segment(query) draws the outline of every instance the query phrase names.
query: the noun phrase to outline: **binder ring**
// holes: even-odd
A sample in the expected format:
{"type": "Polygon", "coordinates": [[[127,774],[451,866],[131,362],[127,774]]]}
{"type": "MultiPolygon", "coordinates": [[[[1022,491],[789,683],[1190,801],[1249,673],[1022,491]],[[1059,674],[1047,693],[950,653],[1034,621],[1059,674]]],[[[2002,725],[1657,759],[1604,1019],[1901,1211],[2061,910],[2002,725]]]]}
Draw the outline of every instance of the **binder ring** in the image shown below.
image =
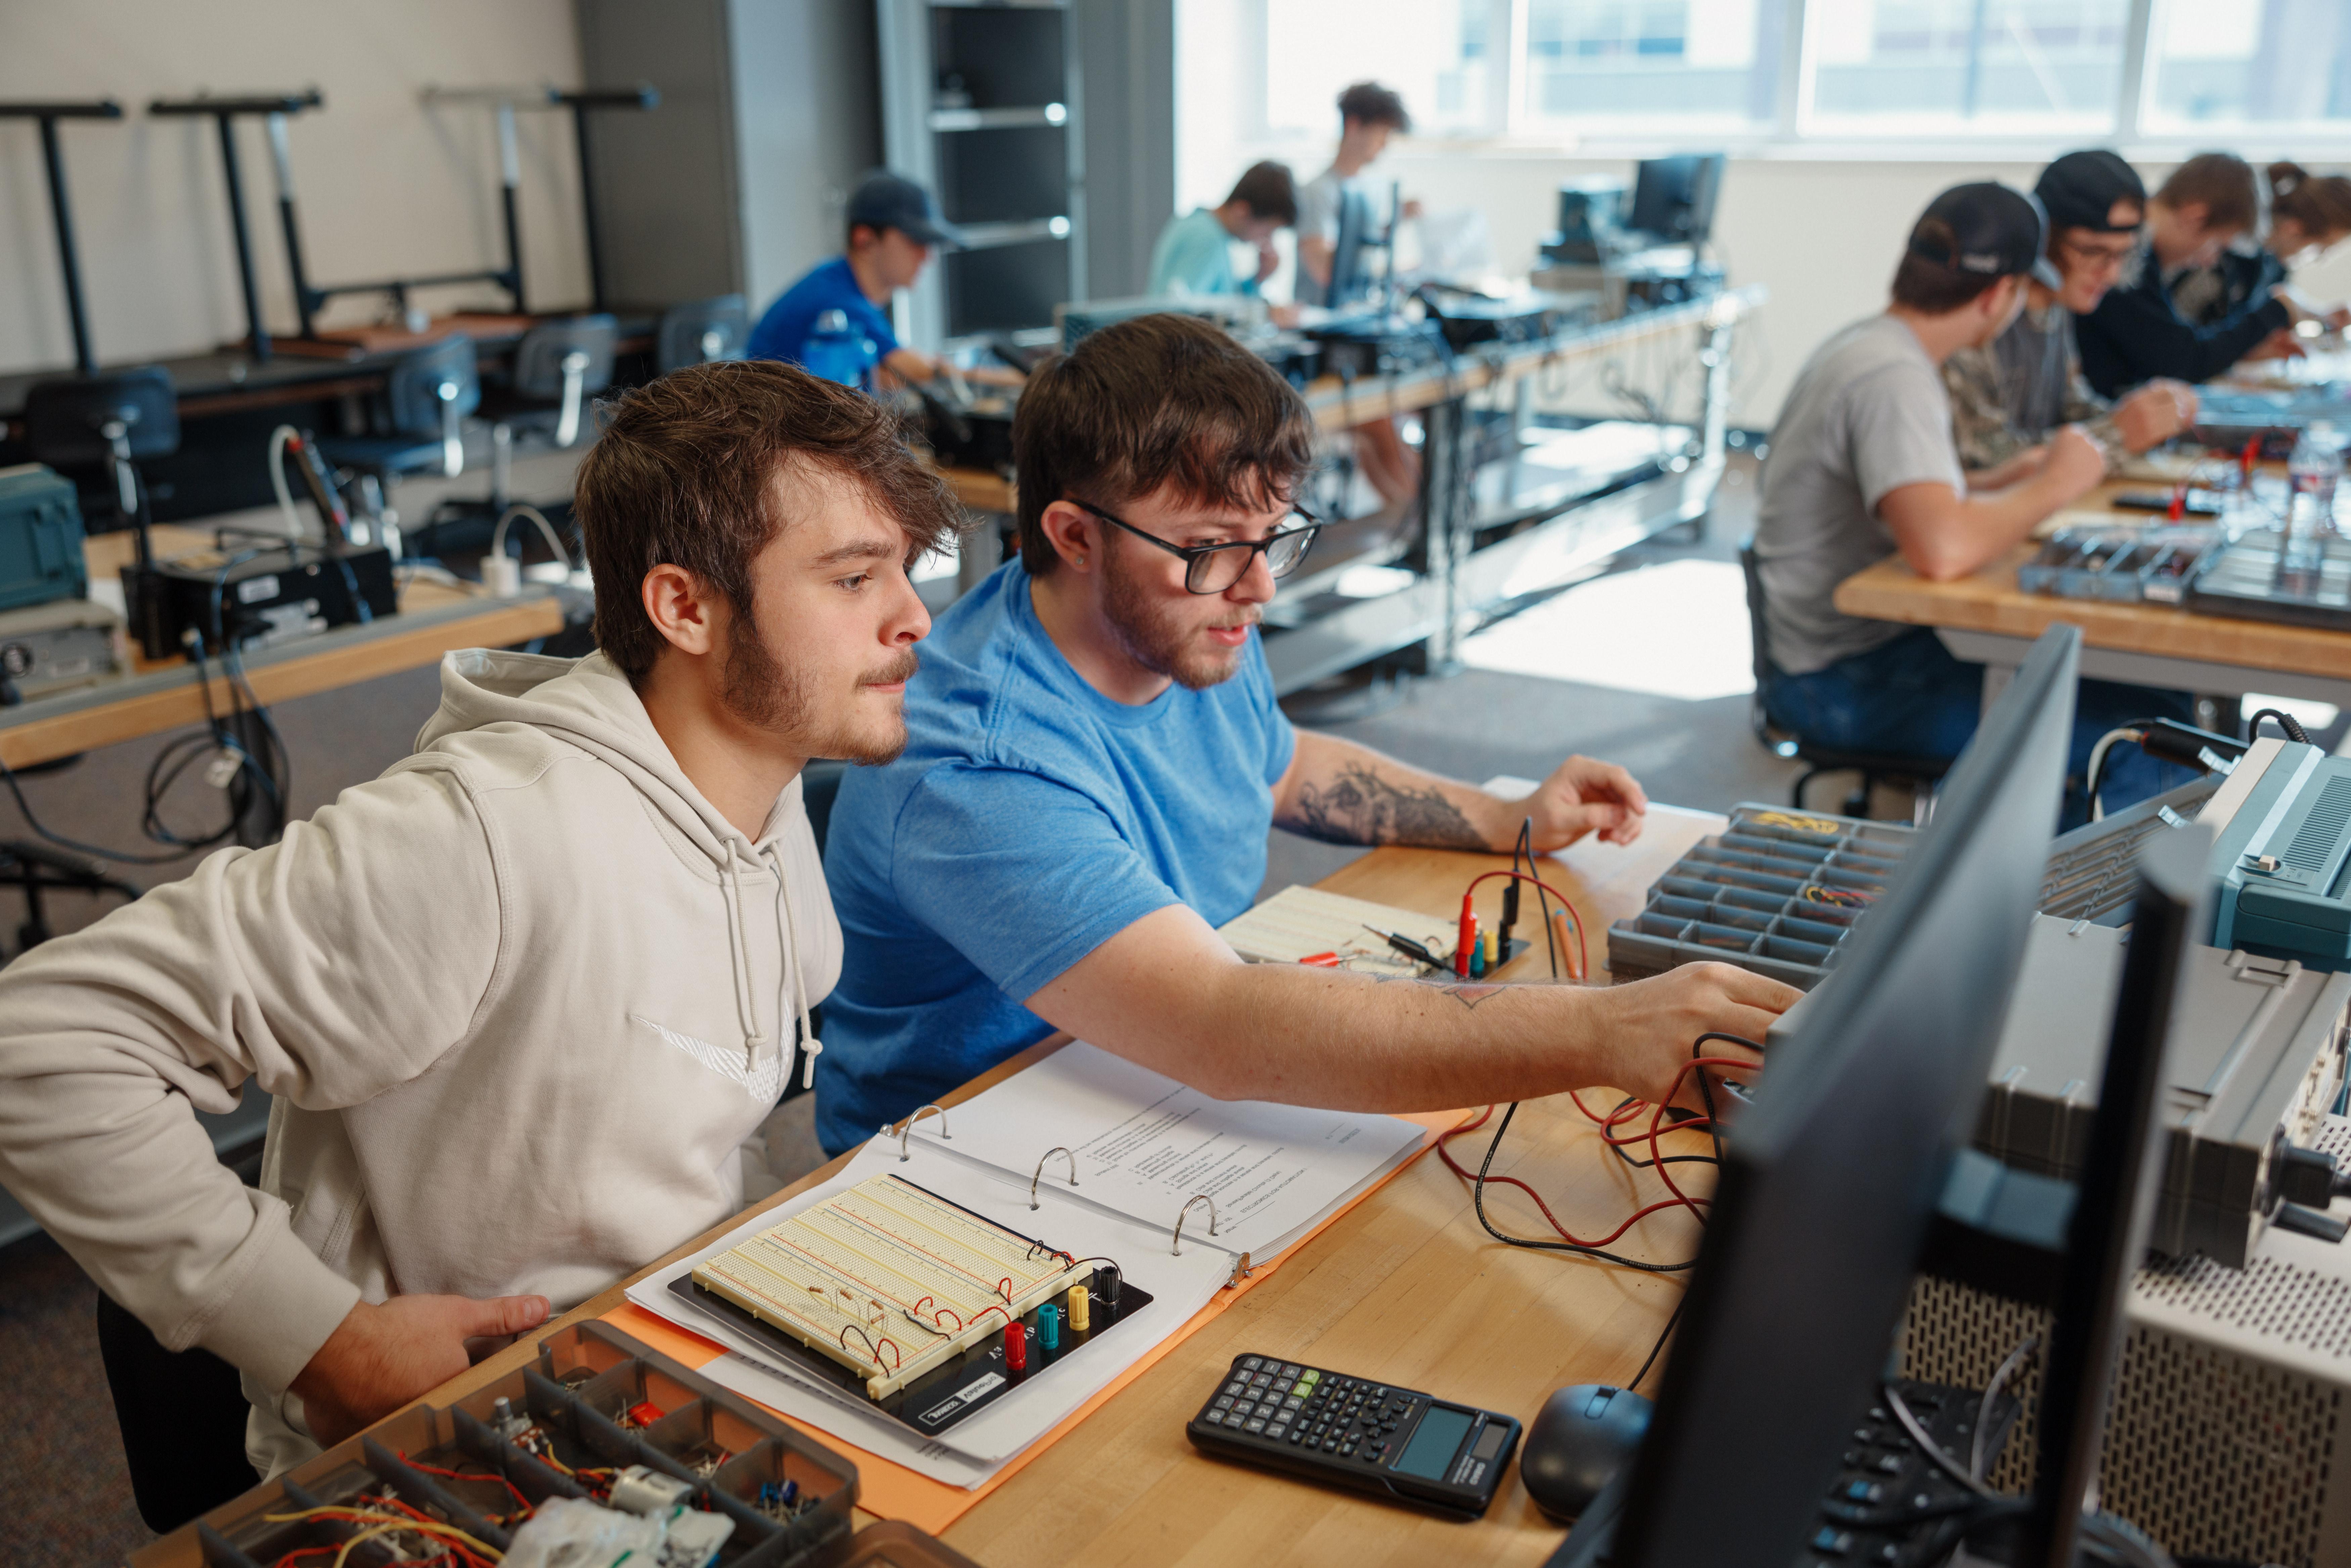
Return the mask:
{"type": "Polygon", "coordinates": [[[1207,1205],[1210,1218],[1208,1234],[1213,1238],[1217,1233],[1217,1214],[1213,1199],[1205,1194],[1196,1194],[1186,1201],[1175,1225],[1172,1239],[1172,1255],[1180,1256],[1180,1240],[1183,1225],[1192,1207],[1202,1203],[1207,1205]]]}
{"type": "Polygon", "coordinates": [[[1070,1184],[1073,1188],[1079,1186],[1078,1173],[1073,1152],[1065,1145],[1048,1150],[1040,1158],[1032,1179],[1030,1193],[1030,1208],[1036,1211],[1040,1206],[1036,1197],[1043,1168],[1053,1153],[1061,1153],[1067,1157],[1070,1170],[1070,1184]]]}
{"type": "Polygon", "coordinates": [[[951,1135],[946,1129],[944,1107],[935,1103],[921,1106],[895,1128],[884,1125],[882,1130],[883,1136],[893,1134],[899,1137],[901,1149],[900,1161],[905,1164],[910,1158],[907,1145],[914,1124],[927,1113],[935,1113],[942,1124],[938,1136],[951,1141],[951,1135]]]}

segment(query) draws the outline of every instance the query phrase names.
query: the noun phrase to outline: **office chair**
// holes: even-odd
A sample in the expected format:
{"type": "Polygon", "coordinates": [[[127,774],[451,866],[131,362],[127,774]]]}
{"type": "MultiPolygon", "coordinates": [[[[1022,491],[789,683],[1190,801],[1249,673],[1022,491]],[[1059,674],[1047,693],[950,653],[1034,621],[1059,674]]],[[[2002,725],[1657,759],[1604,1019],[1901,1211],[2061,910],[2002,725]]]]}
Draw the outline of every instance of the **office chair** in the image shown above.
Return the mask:
{"type": "Polygon", "coordinates": [[[478,409],[482,397],[474,342],[466,333],[457,332],[404,355],[388,371],[385,388],[371,412],[374,434],[320,438],[319,451],[329,462],[375,479],[380,493],[388,495],[397,479],[423,473],[454,478],[464,471],[463,420],[478,409]]]}
{"type": "Polygon", "coordinates": [[[660,376],[690,365],[743,358],[750,326],[744,296],[731,294],[673,306],[663,311],[655,333],[655,373],[660,376]]]}
{"type": "Polygon", "coordinates": [[[1750,623],[1755,684],[1750,719],[1759,742],[1776,757],[1802,761],[1807,767],[1792,785],[1792,806],[1798,810],[1806,810],[1805,792],[1812,780],[1826,773],[1851,771],[1860,775],[1855,788],[1842,804],[1844,816],[1866,818],[1872,788],[1881,780],[1919,786],[1938,780],[1951,765],[1949,759],[1827,747],[1781,730],[1769,717],[1764,694],[1774,670],[1770,659],[1759,559],[1751,538],[1741,544],[1740,554],[1750,623]]]}
{"type": "Polygon", "coordinates": [[[511,463],[516,435],[540,433],[558,449],[576,445],[588,427],[590,400],[611,384],[618,338],[616,319],[608,313],[543,322],[528,330],[516,347],[509,371],[485,382],[478,413],[491,421],[492,451],[490,493],[486,499],[448,499],[441,503],[423,528],[406,531],[403,547],[423,556],[482,547],[512,505],[511,463]]]}
{"type": "Polygon", "coordinates": [[[102,374],[43,381],[28,389],[25,406],[26,444],[34,460],[70,473],[102,470],[120,526],[137,528],[140,563],[152,564],[146,525],[151,519],[145,486],[136,465],[138,460],[169,455],[179,449],[180,431],[175,386],[168,371],[159,365],[102,374]]]}

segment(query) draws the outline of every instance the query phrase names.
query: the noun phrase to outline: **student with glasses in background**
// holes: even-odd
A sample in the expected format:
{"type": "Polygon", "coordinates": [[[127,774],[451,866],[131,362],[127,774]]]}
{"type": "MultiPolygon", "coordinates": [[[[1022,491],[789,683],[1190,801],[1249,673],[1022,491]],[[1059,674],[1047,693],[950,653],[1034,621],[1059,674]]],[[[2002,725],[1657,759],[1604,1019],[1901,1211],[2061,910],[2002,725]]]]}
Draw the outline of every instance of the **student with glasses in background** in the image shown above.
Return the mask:
{"type": "Polygon", "coordinates": [[[1621,844],[1638,836],[1647,802],[1624,768],[1571,757],[1527,800],[1507,801],[1329,735],[1294,731],[1280,710],[1257,628],[1280,580],[1304,560],[1319,525],[1290,499],[1314,462],[1313,425],[1301,398],[1266,364],[1207,322],[1159,314],[1107,326],[1038,369],[1015,416],[1021,551],[940,616],[908,692],[909,747],[900,761],[846,779],[829,825],[828,878],[846,935],[844,978],[828,1001],[817,1081],[819,1136],[835,1153],[1060,1030],[1215,1095],[1388,1112],[1479,1104],[1602,1084],[1653,1097],[1668,1093],[1696,1037],[1710,1029],[1756,1040],[1797,993],[1747,972],[1705,964],[1611,988],[1395,984],[1337,969],[1242,962],[1216,931],[1258,898],[1272,827],[1339,842],[1506,851],[1529,818],[1538,853],[1593,834],[1621,844]]]}
{"type": "Polygon", "coordinates": [[[1998,490],[2038,469],[2053,432],[2079,423],[2105,455],[2110,469],[2126,454],[2140,454],[2193,424],[2196,395],[2184,382],[2152,381],[2115,403],[2093,392],[2083,374],[2074,318],[2095,310],[2106,291],[2120,281],[2135,251],[2147,204],[2143,183],[2124,159],[2106,150],[2066,153],[2045,168],[2033,191],[2046,211],[2049,238],[2045,255],[2054,277],[2027,277],[2023,308],[2006,329],[1990,344],[1959,349],[1942,366],[1959,453],[1972,486],[1998,490]]]}

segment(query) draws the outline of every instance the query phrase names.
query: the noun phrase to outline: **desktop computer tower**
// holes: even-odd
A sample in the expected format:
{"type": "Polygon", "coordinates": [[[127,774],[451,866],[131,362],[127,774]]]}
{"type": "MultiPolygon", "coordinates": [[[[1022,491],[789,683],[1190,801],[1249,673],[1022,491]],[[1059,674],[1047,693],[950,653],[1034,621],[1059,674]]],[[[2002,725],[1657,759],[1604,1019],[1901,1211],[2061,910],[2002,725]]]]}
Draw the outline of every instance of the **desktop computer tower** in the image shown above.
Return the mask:
{"type": "MultiPolygon", "coordinates": [[[[2351,1398],[2351,1247],[2272,1227],[2259,1234],[2241,1270],[2191,1253],[2141,1270],[2135,1280],[2100,1478],[2100,1507],[2137,1525],[2173,1553],[2199,1553],[2308,1568],[2351,1562],[2351,1465],[2345,1461],[2351,1398]]],[[[2025,1407],[1990,1479],[2001,1491],[2022,1494],[2032,1483],[2040,1353],[2045,1350],[2048,1312],[1964,1283],[1922,1275],[1914,1286],[1899,1345],[1900,1375],[1982,1388],[2001,1362],[2029,1335],[2044,1341],[2009,1385],[2025,1407]]],[[[2313,1145],[2351,1165],[2351,1119],[2325,1116],[2313,1145]]]]}

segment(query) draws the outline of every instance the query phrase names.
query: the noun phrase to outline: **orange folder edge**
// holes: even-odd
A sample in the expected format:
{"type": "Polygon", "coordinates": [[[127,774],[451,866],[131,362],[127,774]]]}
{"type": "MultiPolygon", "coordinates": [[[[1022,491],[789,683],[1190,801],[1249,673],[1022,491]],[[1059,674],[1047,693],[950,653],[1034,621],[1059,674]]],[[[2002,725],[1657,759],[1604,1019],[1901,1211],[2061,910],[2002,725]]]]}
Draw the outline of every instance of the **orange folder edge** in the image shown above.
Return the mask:
{"type": "MultiPolygon", "coordinates": [[[[883,1518],[904,1521],[934,1535],[943,1533],[953,1522],[1248,1291],[1280,1268],[1332,1223],[1413,1165],[1436,1144],[1439,1136],[1461,1124],[1477,1112],[1402,1113],[1398,1117],[1426,1129],[1420,1148],[1270,1262],[1259,1264],[1239,1284],[1223,1289],[1189,1319],[1061,1422],[977,1486],[967,1490],[936,1480],[844,1441],[833,1434],[778,1412],[779,1418],[854,1461],[860,1472],[860,1506],[883,1518]]],[[[726,1354],[722,1347],[632,1304],[623,1304],[601,1320],[696,1370],[726,1354]]]]}

